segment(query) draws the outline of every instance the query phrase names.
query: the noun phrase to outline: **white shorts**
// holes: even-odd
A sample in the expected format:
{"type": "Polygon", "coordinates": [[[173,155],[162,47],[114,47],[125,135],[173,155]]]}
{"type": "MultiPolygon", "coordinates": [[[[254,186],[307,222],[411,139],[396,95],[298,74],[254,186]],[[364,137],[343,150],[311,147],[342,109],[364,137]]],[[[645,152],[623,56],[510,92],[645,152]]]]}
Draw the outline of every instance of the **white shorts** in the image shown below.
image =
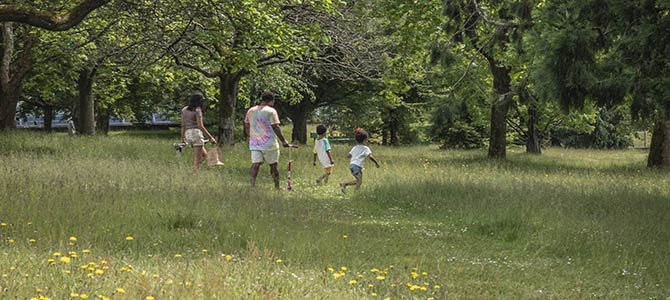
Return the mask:
{"type": "Polygon", "coordinates": [[[278,161],[280,153],[279,149],[274,149],[272,150],[251,150],[251,157],[252,163],[263,163],[263,161],[267,162],[269,164],[274,164],[278,163],[278,161]]]}
{"type": "Polygon", "coordinates": [[[186,142],[192,146],[204,146],[205,142],[204,140],[204,136],[201,130],[197,128],[190,128],[192,129],[187,129],[185,132],[185,138],[186,142]]]}

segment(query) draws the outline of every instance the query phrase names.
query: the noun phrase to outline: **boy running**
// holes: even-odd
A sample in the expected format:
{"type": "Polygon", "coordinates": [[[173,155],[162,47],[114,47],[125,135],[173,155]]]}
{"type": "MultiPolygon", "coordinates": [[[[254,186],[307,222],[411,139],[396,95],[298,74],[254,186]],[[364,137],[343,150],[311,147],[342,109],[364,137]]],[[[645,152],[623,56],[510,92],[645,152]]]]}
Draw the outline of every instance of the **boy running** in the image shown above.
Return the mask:
{"type": "Polygon", "coordinates": [[[341,191],[346,194],[346,187],[354,184],[356,192],[362,183],[363,173],[363,164],[366,158],[370,158],[375,164],[378,169],[380,166],[378,162],[373,155],[369,147],[367,146],[368,142],[368,133],[361,129],[357,129],[356,132],[355,138],[358,144],[354,146],[347,156],[350,160],[350,166],[351,174],[355,177],[355,181],[340,183],[341,191]]]}
{"type": "Polygon", "coordinates": [[[323,182],[327,185],[329,175],[331,174],[334,163],[330,152],[331,148],[328,139],[325,137],[327,129],[324,125],[318,125],[316,129],[317,133],[319,136],[315,142],[314,151],[314,156],[313,165],[316,166],[317,156],[324,169],[324,174],[316,180],[316,181],[319,186],[323,182]]]}

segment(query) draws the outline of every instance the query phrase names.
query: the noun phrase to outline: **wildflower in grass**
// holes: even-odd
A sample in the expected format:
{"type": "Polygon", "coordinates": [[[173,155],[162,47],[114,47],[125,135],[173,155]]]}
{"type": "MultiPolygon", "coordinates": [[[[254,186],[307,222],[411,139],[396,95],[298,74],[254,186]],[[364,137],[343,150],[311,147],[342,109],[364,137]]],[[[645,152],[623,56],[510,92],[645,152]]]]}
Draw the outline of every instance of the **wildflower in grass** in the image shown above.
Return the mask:
{"type": "Polygon", "coordinates": [[[343,235],[343,238],[346,239],[348,238],[348,235],[343,235]]]}
{"type": "Polygon", "coordinates": [[[32,225],[32,222],[27,222],[28,227],[29,226],[32,225]]]}
{"type": "Polygon", "coordinates": [[[426,276],[429,274],[426,272],[422,272],[421,275],[426,276]]]}
{"type": "Polygon", "coordinates": [[[7,224],[3,222],[4,223],[0,223],[1,228],[2,227],[6,227],[7,225],[7,224]]]}
{"type": "Polygon", "coordinates": [[[201,250],[203,253],[207,253],[209,251],[207,249],[203,249],[201,250]]]}
{"type": "Polygon", "coordinates": [[[116,288],[116,292],[123,294],[127,293],[126,292],[123,288],[116,288]]]}
{"type": "Polygon", "coordinates": [[[98,299],[99,298],[102,300],[111,300],[111,298],[101,295],[98,295],[98,299]]]}
{"type": "Polygon", "coordinates": [[[192,284],[193,283],[188,281],[184,284],[187,286],[191,286],[192,284]]]}
{"type": "Polygon", "coordinates": [[[427,291],[427,288],[425,287],[421,287],[419,288],[423,291],[427,291]]]}
{"type": "Polygon", "coordinates": [[[347,271],[347,268],[344,266],[342,266],[341,269],[343,271],[347,271]]]}
{"type": "Polygon", "coordinates": [[[148,256],[147,254],[148,258],[152,258],[153,256],[153,254],[148,254],[148,256]]]}
{"type": "Polygon", "coordinates": [[[171,280],[167,280],[166,284],[170,285],[173,284],[173,280],[169,279],[171,280]]]}
{"type": "Polygon", "coordinates": [[[371,288],[375,286],[372,284],[368,284],[368,288],[369,287],[371,288]]]}
{"type": "Polygon", "coordinates": [[[432,299],[434,298],[431,297],[427,298],[427,300],[434,300],[432,299]]]}
{"type": "Polygon", "coordinates": [[[175,258],[180,258],[183,256],[180,254],[175,254],[175,258]]]}
{"type": "Polygon", "coordinates": [[[40,293],[44,292],[43,291],[42,289],[38,288],[36,288],[35,292],[40,293]]]}
{"type": "Polygon", "coordinates": [[[90,278],[94,276],[94,274],[92,273],[88,273],[87,276],[88,277],[90,278]]]}
{"type": "Polygon", "coordinates": [[[103,266],[102,268],[103,270],[107,270],[110,268],[107,266],[103,266]]]}
{"type": "Polygon", "coordinates": [[[374,291],[373,293],[372,291],[371,296],[377,296],[377,295],[374,291]]]}
{"type": "Polygon", "coordinates": [[[357,283],[357,280],[353,280],[353,279],[349,281],[349,284],[353,284],[352,285],[357,283]]]}
{"type": "Polygon", "coordinates": [[[54,256],[56,257],[61,256],[61,253],[57,252],[54,252],[53,255],[54,256]]]}
{"type": "Polygon", "coordinates": [[[15,240],[11,239],[7,241],[10,243],[14,243],[14,241],[15,240]]]}
{"type": "Polygon", "coordinates": [[[66,275],[67,274],[71,274],[71,271],[69,270],[65,270],[66,275]]]}
{"type": "Polygon", "coordinates": [[[376,279],[382,281],[380,280],[385,280],[385,277],[380,275],[381,276],[377,276],[376,279]]]}
{"type": "Polygon", "coordinates": [[[342,276],[340,273],[333,273],[332,276],[336,279],[342,276]]]}
{"type": "Polygon", "coordinates": [[[396,284],[394,283],[390,285],[392,286],[390,287],[396,287],[396,284]]]}
{"type": "Polygon", "coordinates": [[[434,289],[440,289],[440,285],[436,285],[435,284],[434,289]]]}
{"type": "Polygon", "coordinates": [[[414,272],[412,272],[411,275],[413,279],[415,279],[419,276],[418,273],[414,272]]]}
{"type": "Polygon", "coordinates": [[[129,270],[125,267],[123,267],[119,270],[123,272],[125,271],[127,271],[129,270]]]}
{"type": "Polygon", "coordinates": [[[424,286],[428,286],[430,284],[428,282],[424,282],[424,286]]]}
{"type": "Polygon", "coordinates": [[[77,238],[73,236],[72,236],[68,239],[71,241],[77,241],[77,238]]]}
{"type": "Polygon", "coordinates": [[[379,269],[375,268],[374,268],[370,270],[370,272],[375,273],[376,272],[380,272],[379,269]]]}
{"type": "Polygon", "coordinates": [[[16,267],[15,266],[11,266],[10,269],[10,271],[16,270],[16,267]]]}
{"type": "Polygon", "coordinates": [[[87,299],[88,297],[88,295],[86,294],[80,294],[80,296],[78,296],[82,299],[87,299]]]}
{"type": "Polygon", "coordinates": [[[388,300],[392,299],[389,297],[387,297],[382,300],[388,300]]]}
{"type": "Polygon", "coordinates": [[[79,297],[79,294],[74,292],[71,292],[70,295],[70,297],[75,298],[75,297],[79,297]]]}
{"type": "Polygon", "coordinates": [[[154,274],[153,277],[156,278],[160,278],[160,275],[158,274],[154,274]]]}
{"type": "Polygon", "coordinates": [[[96,269],[98,270],[95,270],[95,274],[100,275],[104,274],[104,271],[100,269],[96,269]]]}
{"type": "Polygon", "coordinates": [[[90,252],[90,251],[91,250],[86,249],[82,250],[82,253],[87,254],[91,253],[90,252]]]}
{"type": "Polygon", "coordinates": [[[407,286],[410,287],[412,287],[413,284],[411,282],[407,282],[407,286]]]}
{"type": "Polygon", "coordinates": [[[230,255],[226,255],[225,257],[226,261],[227,261],[231,260],[232,256],[230,255]]]}
{"type": "Polygon", "coordinates": [[[55,260],[50,258],[50,259],[47,260],[48,263],[53,265],[54,264],[56,263],[55,260]]]}
{"type": "Polygon", "coordinates": [[[389,269],[393,269],[394,267],[394,265],[390,265],[389,268],[389,269]]]}
{"type": "Polygon", "coordinates": [[[327,270],[332,273],[333,271],[334,273],[334,269],[332,267],[328,267],[328,269],[327,270]]]}
{"type": "Polygon", "coordinates": [[[130,241],[134,240],[135,239],[131,236],[127,236],[125,239],[125,240],[130,241]]]}
{"type": "Polygon", "coordinates": [[[69,263],[71,262],[71,258],[67,257],[60,257],[59,261],[60,259],[60,261],[65,263],[69,263]]]}
{"type": "Polygon", "coordinates": [[[362,278],[365,277],[361,274],[358,274],[357,276],[358,278],[362,278]]]}
{"type": "Polygon", "coordinates": [[[149,300],[153,300],[156,299],[152,296],[148,296],[144,299],[149,300]]]}
{"type": "Polygon", "coordinates": [[[26,278],[28,278],[30,275],[27,273],[25,273],[24,276],[26,278]]]}
{"type": "Polygon", "coordinates": [[[278,259],[277,258],[276,263],[282,263],[283,262],[282,259],[278,259]]]}
{"type": "Polygon", "coordinates": [[[4,273],[2,275],[3,278],[7,278],[8,276],[8,274],[4,273]]]}

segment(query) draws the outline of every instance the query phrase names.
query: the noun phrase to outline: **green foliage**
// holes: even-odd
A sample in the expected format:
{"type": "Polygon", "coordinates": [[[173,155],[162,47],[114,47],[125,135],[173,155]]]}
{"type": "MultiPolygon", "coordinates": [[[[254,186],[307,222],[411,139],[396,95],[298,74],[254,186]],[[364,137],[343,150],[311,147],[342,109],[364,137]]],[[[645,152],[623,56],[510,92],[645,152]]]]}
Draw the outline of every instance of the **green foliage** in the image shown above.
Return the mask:
{"type": "Polygon", "coordinates": [[[581,131],[575,128],[566,126],[556,126],[551,131],[551,140],[553,145],[559,145],[564,147],[577,148],[616,149],[625,149],[633,146],[633,141],[630,130],[630,127],[626,126],[628,112],[624,110],[618,109],[608,110],[602,108],[593,121],[588,125],[592,126],[592,130],[586,131],[581,131]]]}

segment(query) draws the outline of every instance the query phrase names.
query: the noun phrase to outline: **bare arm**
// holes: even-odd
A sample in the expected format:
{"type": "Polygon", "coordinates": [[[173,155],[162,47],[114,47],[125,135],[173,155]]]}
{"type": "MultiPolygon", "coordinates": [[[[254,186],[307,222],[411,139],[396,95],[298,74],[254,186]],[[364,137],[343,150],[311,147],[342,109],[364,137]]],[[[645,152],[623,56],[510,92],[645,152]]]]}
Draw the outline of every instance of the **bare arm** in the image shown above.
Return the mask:
{"type": "Polygon", "coordinates": [[[348,159],[352,158],[352,157],[351,153],[348,153],[347,156],[348,159]]]}
{"type": "Polygon", "coordinates": [[[298,148],[296,147],[298,146],[289,144],[284,137],[278,124],[275,124],[271,126],[275,134],[278,136],[284,147],[291,147],[298,148]]]}
{"type": "Polygon", "coordinates": [[[313,165],[316,166],[317,156],[316,152],[315,154],[314,152],[313,165]]]}
{"type": "Polygon", "coordinates": [[[326,151],[326,152],[331,164],[334,164],[334,162],[331,155],[330,151],[326,151]]]}
{"type": "Polygon", "coordinates": [[[181,124],[181,142],[184,143],[185,143],[185,130],[186,132],[185,128],[184,119],[182,115],[181,124]]]}
{"type": "Polygon", "coordinates": [[[216,144],[216,140],[214,138],[203,125],[202,117],[198,115],[197,114],[196,119],[197,125],[200,130],[207,136],[211,143],[216,144]]]}
{"type": "Polygon", "coordinates": [[[248,137],[250,137],[250,127],[249,123],[244,123],[244,129],[247,136],[248,137]]]}
{"type": "Polygon", "coordinates": [[[372,155],[374,154],[370,154],[368,157],[374,162],[377,168],[381,167],[380,166],[378,162],[374,156],[372,155]]]}

